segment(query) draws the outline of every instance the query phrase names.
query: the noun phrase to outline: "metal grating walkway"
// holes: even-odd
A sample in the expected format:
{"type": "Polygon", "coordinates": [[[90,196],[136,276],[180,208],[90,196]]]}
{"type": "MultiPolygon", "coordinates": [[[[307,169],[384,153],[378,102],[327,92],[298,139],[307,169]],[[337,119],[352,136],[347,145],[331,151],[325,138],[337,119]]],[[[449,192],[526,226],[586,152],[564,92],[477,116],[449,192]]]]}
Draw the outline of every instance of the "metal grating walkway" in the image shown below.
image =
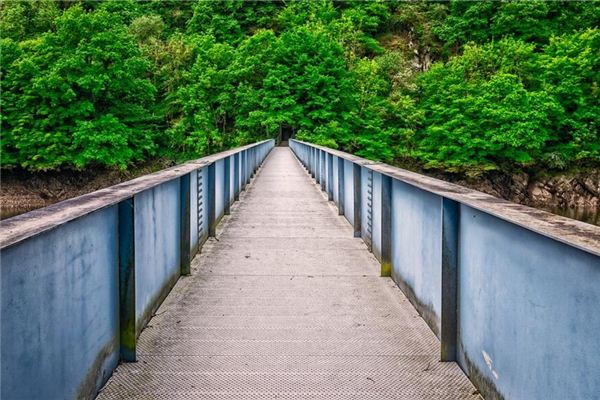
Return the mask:
{"type": "Polygon", "coordinates": [[[353,238],[352,229],[323,196],[287,147],[275,147],[255,180],[232,208],[232,215],[224,218],[217,233],[218,239],[210,239],[192,263],[192,276],[182,277],[138,339],[138,363],[120,365],[98,397],[102,399],[471,399],[478,397],[473,386],[456,364],[439,362],[439,341],[390,278],[379,278],[380,266],[361,239],[353,238]]]}

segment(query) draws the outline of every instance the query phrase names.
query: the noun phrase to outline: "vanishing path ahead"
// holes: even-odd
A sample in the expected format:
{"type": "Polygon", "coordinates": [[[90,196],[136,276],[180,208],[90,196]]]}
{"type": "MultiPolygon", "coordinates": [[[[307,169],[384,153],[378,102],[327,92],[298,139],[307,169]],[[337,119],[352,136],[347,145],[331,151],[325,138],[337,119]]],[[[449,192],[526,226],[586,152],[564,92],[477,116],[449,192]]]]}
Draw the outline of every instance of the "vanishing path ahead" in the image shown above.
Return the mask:
{"type": "Polygon", "coordinates": [[[288,148],[278,147],[273,149],[256,178],[219,226],[216,239],[210,239],[192,263],[192,276],[181,278],[139,338],[137,363],[121,364],[98,397],[102,399],[172,399],[462,399],[477,398],[474,387],[456,364],[439,362],[439,341],[390,278],[379,277],[380,266],[361,239],[354,238],[351,226],[324,197],[288,148]]]}

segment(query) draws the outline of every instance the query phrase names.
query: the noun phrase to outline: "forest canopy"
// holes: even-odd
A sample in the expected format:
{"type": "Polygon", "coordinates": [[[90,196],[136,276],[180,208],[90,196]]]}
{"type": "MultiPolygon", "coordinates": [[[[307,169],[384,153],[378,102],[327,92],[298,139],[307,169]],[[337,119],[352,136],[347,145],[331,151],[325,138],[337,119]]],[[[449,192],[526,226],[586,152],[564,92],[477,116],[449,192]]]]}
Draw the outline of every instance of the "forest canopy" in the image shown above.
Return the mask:
{"type": "Polygon", "coordinates": [[[98,166],[126,168],[135,163],[161,158],[182,161],[259,140],[276,137],[282,129],[291,129],[297,138],[390,163],[469,172],[532,166],[561,170],[580,163],[600,163],[599,102],[600,46],[600,3],[563,1],[443,2],[407,1],[158,1],[109,0],[103,1],[5,1],[0,2],[2,168],[23,168],[29,170],[80,169],[98,166]]]}

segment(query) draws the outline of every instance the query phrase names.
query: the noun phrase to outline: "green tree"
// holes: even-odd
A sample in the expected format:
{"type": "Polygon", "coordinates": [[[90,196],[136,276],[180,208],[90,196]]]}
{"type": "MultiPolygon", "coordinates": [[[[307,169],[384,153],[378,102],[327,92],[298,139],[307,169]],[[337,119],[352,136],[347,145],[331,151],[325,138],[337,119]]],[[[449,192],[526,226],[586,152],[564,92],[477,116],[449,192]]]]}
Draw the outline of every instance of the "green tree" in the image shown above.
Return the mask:
{"type": "Polygon", "coordinates": [[[551,166],[564,167],[568,165],[570,160],[584,160],[588,159],[600,161],[600,128],[598,124],[600,113],[600,91],[599,87],[600,77],[600,31],[596,29],[590,29],[570,35],[553,37],[541,56],[542,74],[546,90],[561,104],[561,111],[556,115],[557,121],[556,131],[558,135],[555,141],[551,143],[545,158],[551,162],[551,166]]]}
{"type": "Polygon", "coordinates": [[[538,67],[539,59],[533,46],[510,39],[482,46],[467,45],[462,56],[453,58],[446,64],[438,63],[419,78],[421,105],[425,113],[424,127],[415,137],[416,141],[414,155],[431,167],[444,167],[452,170],[463,169],[477,170],[498,168],[507,164],[527,164],[539,159],[547,142],[554,139],[553,118],[560,109],[558,102],[544,91],[539,89],[539,83],[532,79],[538,67]]]}
{"type": "Polygon", "coordinates": [[[39,0],[26,2],[15,0],[5,0],[0,3],[0,37],[5,38],[10,38],[16,41],[33,38],[41,33],[52,31],[55,29],[55,20],[60,15],[60,11],[55,1],[49,0],[39,0]]]}
{"type": "Polygon", "coordinates": [[[524,1],[512,0],[499,2],[491,1],[474,2],[450,1],[449,16],[436,27],[435,31],[448,47],[463,45],[471,41],[482,44],[490,40],[496,40],[509,36],[530,42],[546,44],[553,35],[567,34],[579,29],[596,27],[600,18],[600,9],[595,1],[587,2],[579,2],[563,1],[547,2],[540,0],[524,1]]]}
{"type": "Polygon", "coordinates": [[[598,129],[598,24],[600,11],[594,2],[492,1],[473,2],[304,1],[218,1],[137,0],[21,1],[6,0],[0,3],[2,161],[4,167],[19,166],[33,170],[100,165],[125,167],[134,162],[159,157],[183,160],[277,135],[283,129],[292,129],[299,138],[388,162],[421,163],[425,166],[475,172],[487,169],[531,166],[562,168],[600,160],[598,129]]]}
{"type": "Polygon", "coordinates": [[[216,42],[214,37],[210,35],[205,35],[194,38],[194,45],[197,56],[192,68],[186,77],[187,84],[179,88],[177,95],[183,109],[182,117],[169,132],[174,145],[180,145],[182,150],[186,156],[205,154],[218,151],[230,144],[229,134],[231,129],[230,121],[235,112],[234,102],[235,94],[235,74],[230,67],[236,56],[234,49],[230,45],[216,42]]]}
{"type": "Polygon", "coordinates": [[[335,8],[331,0],[317,0],[313,1],[297,0],[290,0],[277,16],[277,23],[280,31],[290,30],[300,26],[318,23],[323,25],[327,25],[335,21],[338,16],[338,12],[335,8]]]}
{"type": "Polygon", "coordinates": [[[343,48],[331,38],[326,28],[319,24],[298,27],[284,33],[280,36],[274,55],[274,65],[265,78],[261,105],[269,114],[268,118],[275,124],[286,124],[295,128],[301,138],[323,142],[326,138],[328,144],[334,145],[348,136],[348,112],[352,103],[351,86],[351,77],[346,67],[343,48]],[[324,127],[329,125],[336,128],[326,137],[324,127]]]}
{"type": "Polygon", "coordinates": [[[105,11],[84,12],[80,7],[70,7],[56,22],[56,32],[44,34],[35,40],[21,42],[17,48],[7,42],[7,47],[11,48],[11,62],[3,73],[3,131],[2,150],[6,166],[17,165],[31,169],[48,169],[69,166],[81,168],[91,164],[126,166],[130,162],[140,159],[155,152],[152,134],[152,117],[147,110],[154,100],[155,89],[145,76],[150,65],[140,54],[135,42],[119,18],[105,11]]]}
{"type": "Polygon", "coordinates": [[[275,15],[279,9],[279,5],[275,2],[267,1],[252,2],[248,1],[225,0],[221,1],[199,1],[194,5],[193,14],[187,25],[188,33],[193,34],[208,34],[212,35],[220,42],[226,42],[229,44],[237,44],[247,35],[261,28],[271,28],[274,22],[275,15]]]}
{"type": "Polygon", "coordinates": [[[238,86],[236,92],[236,116],[235,127],[240,144],[274,137],[280,126],[277,120],[273,119],[268,108],[264,108],[261,102],[264,95],[263,86],[265,79],[274,66],[275,60],[274,56],[278,45],[278,38],[272,30],[262,30],[245,39],[238,48],[238,56],[232,67],[237,72],[238,86]]]}

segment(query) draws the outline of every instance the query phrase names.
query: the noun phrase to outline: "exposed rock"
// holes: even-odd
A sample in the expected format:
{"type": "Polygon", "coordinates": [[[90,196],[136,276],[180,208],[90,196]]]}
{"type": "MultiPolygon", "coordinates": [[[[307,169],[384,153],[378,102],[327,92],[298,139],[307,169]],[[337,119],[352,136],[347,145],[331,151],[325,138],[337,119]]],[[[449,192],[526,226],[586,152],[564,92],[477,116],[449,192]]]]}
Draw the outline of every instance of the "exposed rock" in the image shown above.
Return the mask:
{"type": "Polygon", "coordinates": [[[460,176],[444,174],[436,174],[439,178],[447,180],[517,203],[545,210],[572,218],[579,219],[589,223],[600,225],[600,169],[582,173],[559,175],[543,175],[535,176],[522,172],[510,174],[496,171],[479,177],[466,179],[460,176]]]}

